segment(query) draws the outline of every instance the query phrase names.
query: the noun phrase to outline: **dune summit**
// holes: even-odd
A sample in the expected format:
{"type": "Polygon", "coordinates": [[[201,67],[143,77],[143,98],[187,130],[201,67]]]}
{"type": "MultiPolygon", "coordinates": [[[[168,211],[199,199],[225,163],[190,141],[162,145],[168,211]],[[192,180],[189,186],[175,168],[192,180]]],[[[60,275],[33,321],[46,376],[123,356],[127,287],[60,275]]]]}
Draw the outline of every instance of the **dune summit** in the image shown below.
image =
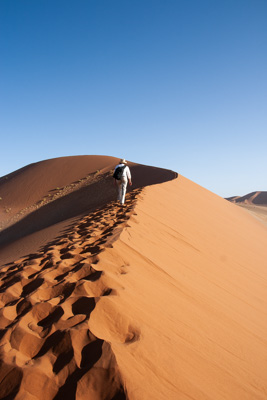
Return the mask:
{"type": "Polygon", "coordinates": [[[0,399],[87,399],[174,400],[203,399],[248,400],[265,399],[267,395],[267,344],[266,340],[267,322],[267,231],[266,227],[246,212],[185,178],[170,171],[130,163],[135,186],[128,192],[125,209],[119,208],[114,201],[114,189],[111,184],[111,171],[117,160],[107,157],[87,156],[52,160],[27,167],[0,181],[0,197],[10,196],[11,204],[3,203],[2,215],[0,290],[0,399]],[[72,174],[68,179],[62,171],[63,164],[66,172],[71,164],[72,174]],[[28,183],[29,192],[23,192],[28,183]],[[6,214],[4,207],[12,208],[6,214]]]}

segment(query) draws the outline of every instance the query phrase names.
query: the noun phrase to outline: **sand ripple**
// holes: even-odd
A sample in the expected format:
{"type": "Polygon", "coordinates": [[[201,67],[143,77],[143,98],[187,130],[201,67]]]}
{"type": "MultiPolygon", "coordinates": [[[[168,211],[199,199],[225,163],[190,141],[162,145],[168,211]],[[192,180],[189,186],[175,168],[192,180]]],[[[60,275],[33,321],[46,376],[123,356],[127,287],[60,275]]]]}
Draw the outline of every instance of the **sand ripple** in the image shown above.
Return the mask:
{"type": "MultiPolygon", "coordinates": [[[[112,203],[80,218],[59,237],[47,244],[37,252],[3,266],[0,273],[0,339],[1,353],[0,398],[17,399],[125,399],[126,395],[115,357],[108,342],[98,338],[87,328],[90,316],[101,296],[116,296],[116,289],[112,287],[112,282],[106,272],[98,268],[99,255],[116,240],[134,209],[135,199],[141,189],[131,191],[124,209],[112,203]]],[[[132,332],[128,332],[125,339],[126,343],[137,340],[137,336],[132,332]]]]}

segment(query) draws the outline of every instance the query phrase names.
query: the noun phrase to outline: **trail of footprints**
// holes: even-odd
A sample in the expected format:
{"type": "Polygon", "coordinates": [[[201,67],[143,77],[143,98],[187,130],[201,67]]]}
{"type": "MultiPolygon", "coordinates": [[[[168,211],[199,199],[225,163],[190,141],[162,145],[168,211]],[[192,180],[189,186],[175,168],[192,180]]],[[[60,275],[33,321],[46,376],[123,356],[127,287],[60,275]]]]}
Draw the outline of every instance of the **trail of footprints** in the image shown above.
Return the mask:
{"type": "MultiPolygon", "coordinates": [[[[137,189],[128,194],[125,208],[119,207],[116,203],[111,203],[85,216],[56,239],[45,245],[40,251],[3,266],[0,271],[0,399],[23,398],[23,391],[30,391],[29,376],[36,374],[36,367],[42,375],[42,356],[49,360],[51,375],[43,373],[47,394],[45,399],[75,399],[77,390],[83,379],[87,379],[91,369],[96,363],[101,364],[102,354],[115,362],[109,344],[95,337],[88,329],[88,321],[99,297],[114,294],[112,287],[108,287],[103,278],[104,272],[97,269],[98,257],[112,237],[115,229],[122,229],[133,212],[135,201],[141,189],[137,189]],[[9,385],[1,385],[7,379],[11,380],[9,385]]],[[[117,379],[113,379],[114,392],[110,399],[124,399],[126,396],[118,375],[117,379]]]]}

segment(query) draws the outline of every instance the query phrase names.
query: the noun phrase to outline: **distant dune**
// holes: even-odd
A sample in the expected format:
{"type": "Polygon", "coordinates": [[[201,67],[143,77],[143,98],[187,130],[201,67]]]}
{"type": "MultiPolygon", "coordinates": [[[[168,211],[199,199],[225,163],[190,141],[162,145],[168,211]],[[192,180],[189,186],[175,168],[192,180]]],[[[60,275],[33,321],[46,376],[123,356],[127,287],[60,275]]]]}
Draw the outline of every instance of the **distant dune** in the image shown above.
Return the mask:
{"type": "Polygon", "coordinates": [[[228,200],[235,203],[250,204],[259,205],[263,205],[267,206],[267,191],[257,191],[248,194],[244,196],[235,196],[227,198],[227,200],[228,200]]]}
{"type": "Polygon", "coordinates": [[[79,399],[102,400],[208,400],[264,400],[267,396],[267,338],[267,228],[241,208],[221,198],[172,171],[130,163],[134,185],[127,193],[126,207],[122,209],[115,202],[116,194],[112,182],[111,172],[118,160],[112,157],[85,156],[60,158],[31,165],[0,179],[1,213],[0,257],[0,398],[22,400],[79,399]]]}
{"type": "Polygon", "coordinates": [[[235,196],[225,199],[240,206],[244,208],[252,215],[262,222],[266,227],[267,225],[267,192],[265,191],[256,191],[258,192],[253,192],[241,197],[242,196],[235,196]]]}

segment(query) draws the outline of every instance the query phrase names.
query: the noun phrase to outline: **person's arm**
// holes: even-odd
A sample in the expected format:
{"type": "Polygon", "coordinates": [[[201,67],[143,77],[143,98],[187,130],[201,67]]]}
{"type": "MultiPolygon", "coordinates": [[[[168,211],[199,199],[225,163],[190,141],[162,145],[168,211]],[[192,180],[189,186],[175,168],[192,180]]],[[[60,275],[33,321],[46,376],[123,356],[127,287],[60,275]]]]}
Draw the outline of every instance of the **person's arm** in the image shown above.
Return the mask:
{"type": "Polygon", "coordinates": [[[126,170],[126,172],[130,187],[132,184],[131,175],[129,167],[127,165],[126,170]]]}
{"type": "MultiPolygon", "coordinates": [[[[113,180],[114,186],[116,186],[116,179],[114,177],[113,180]]],[[[114,170],[113,176],[115,172],[115,171],[117,167],[117,165],[114,170]]]]}

